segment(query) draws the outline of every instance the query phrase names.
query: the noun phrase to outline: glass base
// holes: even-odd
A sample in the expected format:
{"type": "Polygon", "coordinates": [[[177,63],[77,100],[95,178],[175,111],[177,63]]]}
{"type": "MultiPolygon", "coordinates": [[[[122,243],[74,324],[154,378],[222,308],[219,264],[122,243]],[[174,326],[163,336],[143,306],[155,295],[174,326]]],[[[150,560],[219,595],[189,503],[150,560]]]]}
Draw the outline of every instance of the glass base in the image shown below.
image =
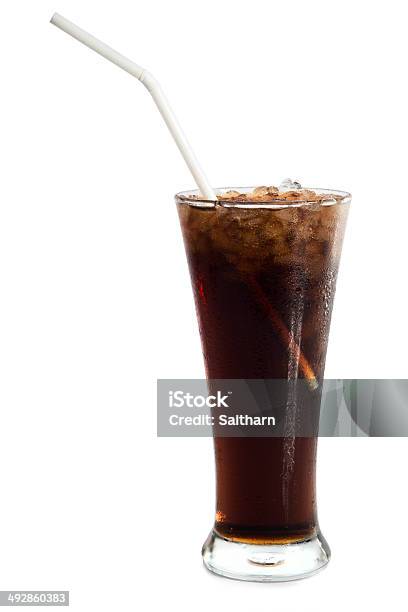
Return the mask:
{"type": "Polygon", "coordinates": [[[318,572],[328,564],[330,557],[330,550],[323,536],[319,533],[308,540],[286,544],[249,544],[228,540],[219,536],[215,531],[211,531],[202,549],[203,561],[208,570],[218,575],[237,580],[260,582],[275,582],[296,580],[308,577],[318,572]]]}

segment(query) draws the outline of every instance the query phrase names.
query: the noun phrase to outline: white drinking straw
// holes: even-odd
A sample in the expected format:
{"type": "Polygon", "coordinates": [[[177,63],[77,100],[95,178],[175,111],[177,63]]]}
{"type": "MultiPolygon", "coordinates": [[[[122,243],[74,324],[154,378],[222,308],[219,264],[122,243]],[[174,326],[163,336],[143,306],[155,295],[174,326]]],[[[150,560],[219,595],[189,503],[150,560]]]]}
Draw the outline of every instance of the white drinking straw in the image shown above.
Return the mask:
{"type": "MultiPolygon", "coordinates": [[[[149,72],[57,13],[55,13],[50,20],[53,24],[130,74],[143,83],[152,96],[163,118],[194,178],[202,196],[206,199],[216,201],[217,197],[214,191],[210,185],[169,105],[157,80],[149,72]]],[[[290,341],[290,335],[279,315],[268,301],[257,281],[252,279],[251,284],[259,301],[264,307],[275,329],[282,339],[285,345],[290,341]]],[[[299,347],[295,344],[295,351],[298,355],[299,365],[312,389],[317,388],[317,381],[312,369],[303,355],[299,347]]]]}
{"type": "Polygon", "coordinates": [[[149,91],[159,110],[185,161],[193,176],[202,196],[210,200],[217,200],[217,196],[208,181],[199,163],[170,106],[158,82],[153,75],[143,68],[121,54],[59,14],[55,12],[50,22],[119,67],[138,79],[149,91]]]}

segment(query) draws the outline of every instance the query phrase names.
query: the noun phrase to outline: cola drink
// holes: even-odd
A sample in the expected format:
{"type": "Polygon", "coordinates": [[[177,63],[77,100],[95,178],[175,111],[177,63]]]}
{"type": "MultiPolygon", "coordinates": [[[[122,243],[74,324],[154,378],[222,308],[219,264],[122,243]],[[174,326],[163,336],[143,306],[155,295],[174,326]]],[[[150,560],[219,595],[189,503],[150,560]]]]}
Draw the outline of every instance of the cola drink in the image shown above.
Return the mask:
{"type": "MultiPolygon", "coordinates": [[[[328,560],[329,550],[319,531],[316,508],[315,471],[318,415],[328,336],[340,254],[350,198],[348,194],[324,190],[301,189],[298,184],[286,184],[283,188],[261,187],[254,189],[220,190],[217,202],[206,202],[193,192],[178,195],[176,199],[189,266],[208,379],[258,379],[292,381],[303,380],[310,392],[309,399],[288,396],[285,410],[283,435],[279,437],[214,437],[217,488],[215,526],[204,551],[207,566],[217,573],[248,579],[245,568],[228,570],[220,546],[230,542],[258,547],[269,560],[276,547],[317,541],[322,551],[322,565],[328,560]],[[294,427],[297,416],[307,409],[313,415],[317,430],[311,435],[298,435],[294,427]]],[[[260,562],[262,580],[273,579],[281,572],[297,577],[285,558],[277,562],[260,562]],[[281,570],[286,560],[287,570],[281,570]]],[[[317,570],[305,566],[302,576],[317,570]]]]}

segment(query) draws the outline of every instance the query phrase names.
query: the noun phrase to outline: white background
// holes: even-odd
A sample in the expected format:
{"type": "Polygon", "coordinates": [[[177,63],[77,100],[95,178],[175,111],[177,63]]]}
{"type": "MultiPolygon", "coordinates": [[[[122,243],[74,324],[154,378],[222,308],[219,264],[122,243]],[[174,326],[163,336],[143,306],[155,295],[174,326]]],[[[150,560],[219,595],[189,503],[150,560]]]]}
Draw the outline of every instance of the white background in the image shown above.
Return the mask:
{"type": "Polygon", "coordinates": [[[211,440],[155,438],[155,382],[158,377],[202,377],[203,366],[191,292],[173,197],[175,192],[194,185],[144,86],[47,23],[55,9],[151,70],[159,78],[213,185],[272,184],[290,176],[306,184],[350,190],[353,200],[338,287],[326,373],[328,377],[407,377],[406,350],[407,146],[406,35],[405,2],[365,0],[260,1],[192,0],[65,0],[36,2],[16,0],[2,4],[0,19],[1,84],[0,279],[0,589],[70,589],[72,610],[91,612],[165,609],[192,610],[272,608],[292,612],[388,607],[391,595],[402,597],[406,580],[407,439],[332,439],[320,441],[318,484],[320,523],[334,553],[329,568],[315,578],[287,585],[248,584],[219,579],[201,568],[200,547],[210,527],[215,505],[211,440]]]}

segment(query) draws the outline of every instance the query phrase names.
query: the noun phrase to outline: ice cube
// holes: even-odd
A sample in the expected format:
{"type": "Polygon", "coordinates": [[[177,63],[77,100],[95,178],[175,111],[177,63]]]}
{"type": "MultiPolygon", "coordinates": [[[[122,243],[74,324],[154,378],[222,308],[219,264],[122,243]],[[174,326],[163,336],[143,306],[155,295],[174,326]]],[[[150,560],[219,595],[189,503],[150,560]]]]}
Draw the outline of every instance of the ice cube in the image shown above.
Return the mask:
{"type": "Polygon", "coordinates": [[[292,179],[288,178],[284,180],[283,180],[279,187],[280,192],[281,191],[292,191],[299,190],[302,188],[300,183],[296,181],[292,181],[292,179]]]}
{"type": "Polygon", "coordinates": [[[268,195],[268,187],[266,186],[259,186],[254,189],[250,195],[251,198],[258,199],[262,198],[268,195]]]}
{"type": "Polygon", "coordinates": [[[244,200],[244,196],[240,192],[232,190],[222,193],[218,194],[218,199],[221,200],[232,200],[239,198],[244,200]]]}

